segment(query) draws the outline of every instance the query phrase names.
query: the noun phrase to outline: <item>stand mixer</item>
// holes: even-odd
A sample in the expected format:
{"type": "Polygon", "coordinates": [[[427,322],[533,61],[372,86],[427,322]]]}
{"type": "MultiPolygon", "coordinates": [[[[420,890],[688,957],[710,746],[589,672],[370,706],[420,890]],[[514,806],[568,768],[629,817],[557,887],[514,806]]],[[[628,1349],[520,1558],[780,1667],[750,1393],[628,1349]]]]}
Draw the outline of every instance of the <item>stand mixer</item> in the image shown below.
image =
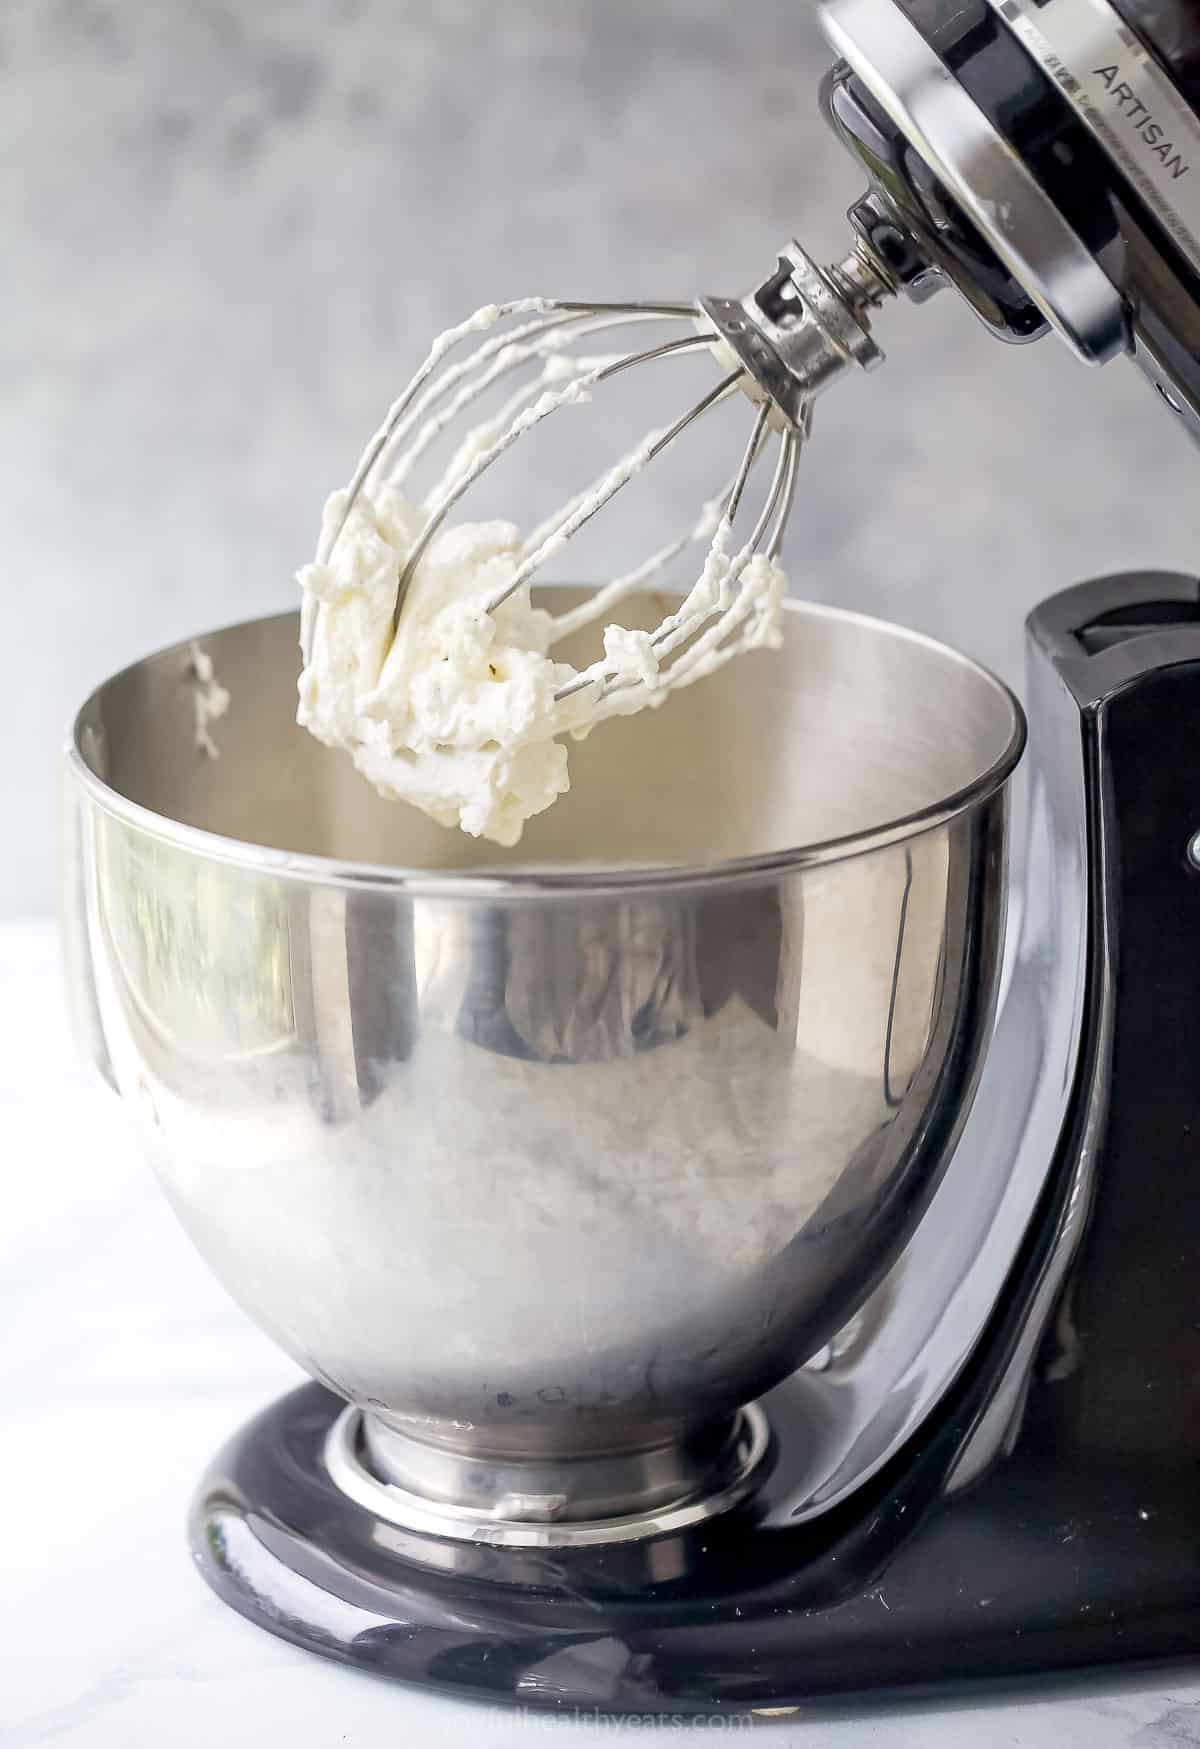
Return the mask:
{"type": "MultiPolygon", "coordinates": [[[[132,1107],[172,1205],[230,1292],[313,1377],[235,1436],[202,1482],[191,1512],[194,1559],[221,1597],[271,1631],[342,1661],[468,1696],[629,1712],[786,1709],[809,1699],[1196,1655],[1199,1645],[1195,1282],[1200,1250],[1192,1026],[1200,973],[1200,583],[1150,572],[1087,583],[1047,601],[1028,620],[1031,767],[1025,895],[1016,947],[1005,957],[1009,785],[1026,741],[1022,710],[999,683],[952,650],[850,614],[789,603],[781,651],[743,657],[670,702],[648,736],[618,718],[580,747],[571,794],[533,822],[519,852],[472,845],[384,802],[293,723],[296,617],[252,622],[202,640],[231,707],[211,729],[221,760],[196,756],[192,645],[152,656],[100,687],[78,714],[64,784],[64,914],[71,987],[86,1049],[132,1107]]],[[[796,247],[750,298],[703,304],[742,366],[794,424],[828,385],[873,358],[871,307],[952,281],[1007,339],[1055,329],[1093,361],[1130,351],[1179,418],[1200,433],[1199,148],[1187,102],[1200,36],[1182,8],[1072,0],[944,6],[839,0],[824,15],[842,61],[825,84],[826,112],[872,173],[847,261],[821,271],[796,247]],[[1087,81],[1157,119],[1126,141],[1087,81]]],[[[665,602],[645,589],[626,600],[635,625],[659,625],[665,602]]]]}

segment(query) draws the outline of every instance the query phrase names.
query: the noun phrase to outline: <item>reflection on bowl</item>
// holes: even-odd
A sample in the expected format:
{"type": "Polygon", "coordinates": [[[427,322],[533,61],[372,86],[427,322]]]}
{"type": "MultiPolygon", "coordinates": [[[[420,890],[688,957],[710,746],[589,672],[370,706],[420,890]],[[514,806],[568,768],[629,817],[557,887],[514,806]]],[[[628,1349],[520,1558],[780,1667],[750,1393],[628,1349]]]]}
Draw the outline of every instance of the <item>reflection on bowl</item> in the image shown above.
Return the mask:
{"type": "Polygon", "coordinates": [[[373,794],[345,761],[294,727],[295,621],[253,621],[204,640],[233,704],[214,729],[220,760],[196,752],[186,646],[150,658],[105,684],[83,707],[68,758],[64,887],[76,1002],[101,1065],[143,1116],[149,1149],[180,1219],[233,1295],[309,1372],[367,1411],[364,1458],[389,1480],[461,1514],[508,1512],[568,1523],[696,1492],[706,1466],[727,1465],[737,1410],[818,1349],[860,1305],[922,1215],[968,1109],[996,995],[1005,893],[1006,785],[1024,740],[1021,712],[1001,685],[956,654],[890,627],[823,609],[790,607],[783,652],[743,659],[645,719],[614,720],[572,752],[573,789],[508,852],[467,840],[373,794]]]}

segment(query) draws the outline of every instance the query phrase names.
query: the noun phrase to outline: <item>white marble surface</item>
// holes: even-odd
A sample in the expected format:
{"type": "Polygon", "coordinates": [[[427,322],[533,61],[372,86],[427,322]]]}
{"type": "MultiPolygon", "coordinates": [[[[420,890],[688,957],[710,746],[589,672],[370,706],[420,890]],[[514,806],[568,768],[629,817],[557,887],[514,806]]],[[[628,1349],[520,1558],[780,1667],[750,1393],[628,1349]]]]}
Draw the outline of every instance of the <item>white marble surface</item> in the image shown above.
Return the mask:
{"type": "MultiPolygon", "coordinates": [[[[53,769],[56,739],[92,684],[155,646],[292,603],[325,492],[341,479],[429,335],[483,300],[533,291],[609,298],[742,291],[762,278],[790,234],[821,254],[840,252],[862,177],[817,115],[816,87],[829,58],[809,0],[250,0],[0,0],[0,480],[0,600],[21,602],[0,692],[0,772],[8,840],[0,866],[0,916],[51,906],[53,769]]],[[[886,368],[829,396],[805,465],[787,557],[797,592],[891,617],[945,637],[1020,681],[1022,616],[1037,599],[1085,576],[1136,564],[1196,567],[1200,544],[1197,456],[1130,366],[1088,371],[1053,340],[1015,349],[995,343],[949,294],[880,316],[886,368]]],[[[642,500],[639,540],[659,544],[734,465],[696,441],[642,500]]],[[[607,454],[632,437],[620,398],[598,400],[587,419],[607,454]]],[[[570,442],[548,459],[554,491],[581,477],[570,442]]],[[[627,550],[592,550],[585,567],[595,579],[627,550]]],[[[531,491],[513,494],[521,517],[549,506],[531,491]]]]}
{"type": "MultiPolygon", "coordinates": [[[[538,1740],[572,1749],[645,1737],[648,1728],[521,1716],[425,1695],[336,1667],[274,1639],[223,1607],[192,1571],[183,1534],[188,1493],[208,1457],[236,1423],[297,1379],[297,1373],[229,1303],[193,1253],[130,1142],[117,1100],[75,1062],[61,1002],[56,943],[51,925],[0,925],[0,1108],[3,1115],[6,1197],[0,1231],[0,1346],[4,1516],[0,1540],[0,1742],[86,1749],[240,1749],[271,1742],[305,1749],[440,1744],[452,1749],[520,1749],[538,1740]]],[[[1173,1749],[1200,1742],[1200,1675],[1159,1675],[1066,1694],[823,1716],[762,1726],[778,1749],[961,1749],[1173,1749]]]]}

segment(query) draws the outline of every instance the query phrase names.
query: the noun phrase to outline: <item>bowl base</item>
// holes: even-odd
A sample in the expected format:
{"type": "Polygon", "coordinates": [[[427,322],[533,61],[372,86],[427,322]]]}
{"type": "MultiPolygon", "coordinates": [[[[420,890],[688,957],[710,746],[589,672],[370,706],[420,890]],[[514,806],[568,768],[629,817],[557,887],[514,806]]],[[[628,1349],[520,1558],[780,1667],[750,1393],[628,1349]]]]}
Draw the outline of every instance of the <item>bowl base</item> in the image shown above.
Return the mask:
{"type": "MultiPolygon", "coordinates": [[[[810,1406],[788,1380],[741,1415],[731,1447],[741,1467],[713,1490],[668,1509],[632,1520],[575,1525],[576,1540],[563,1546],[546,1540],[564,1526],[500,1525],[524,1541],[437,1534],[398,1521],[396,1493],[363,1468],[359,1418],[325,1387],[310,1383],[277,1400],[239,1430],[213,1461],[194,1496],[189,1526],[193,1558],[203,1578],[228,1605],[277,1636],[346,1664],[458,1694],[535,1705],[614,1706],[602,1648],[653,1636],[656,1617],[746,1636],[751,1591],[770,1575],[786,1584],[797,1546],[794,1482],[811,1434],[810,1406]],[[363,1487],[359,1499],[346,1492],[348,1456],[363,1487]]],[[[680,1698],[674,1705],[688,1712],[705,1710],[712,1702],[680,1698]]],[[[638,1705],[653,1710],[662,1702],[648,1695],[638,1705]]]]}
{"type": "Polygon", "coordinates": [[[623,1457],[555,1462],[489,1462],[461,1457],[374,1425],[372,1417],[354,1405],[345,1406],[329,1430],[321,1456],[331,1480],[348,1499],[387,1523],[426,1535],[509,1548],[551,1548],[592,1546],[658,1536],[698,1524],[728,1510],[757,1485],[759,1467],[769,1459],[770,1433],[762,1408],[751,1403],[722,1425],[693,1440],[623,1457]],[[429,1478],[454,1490],[450,1496],[414,1485],[429,1478]]]}

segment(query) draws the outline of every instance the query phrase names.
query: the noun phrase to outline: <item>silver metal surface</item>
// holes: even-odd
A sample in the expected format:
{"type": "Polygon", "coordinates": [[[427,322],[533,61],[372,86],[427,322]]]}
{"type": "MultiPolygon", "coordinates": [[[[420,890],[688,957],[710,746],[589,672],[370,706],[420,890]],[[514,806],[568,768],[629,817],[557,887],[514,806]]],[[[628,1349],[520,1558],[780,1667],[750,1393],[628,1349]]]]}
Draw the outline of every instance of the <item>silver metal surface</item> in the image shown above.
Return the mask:
{"type": "Polygon", "coordinates": [[[1086,363],[1102,362],[1128,349],[1129,343],[1123,299],[1087,247],[1067,223],[1018,156],[893,0],[823,0],[820,17],[831,43],[940,179],[1058,333],[1086,363]]]}
{"type": "MultiPolygon", "coordinates": [[[[1047,0],[1032,6],[1025,0],[990,0],[992,6],[1065,96],[1081,122],[1151,210],[1194,273],[1200,265],[1200,122],[1141,41],[1107,0],[1047,0]]],[[[1193,285],[1125,202],[1119,202],[1120,237],[1104,256],[1126,299],[1133,359],[1192,438],[1200,442],[1200,315],[1193,285]]]]}
{"type": "MultiPolygon", "coordinates": [[[[953,652],[891,627],[818,608],[789,606],[783,651],[746,658],[667,704],[649,735],[631,718],[607,724],[574,752],[572,792],[532,824],[519,854],[478,844],[375,796],[346,763],[294,726],[295,618],[252,622],[203,640],[232,706],[214,729],[220,760],[196,753],[186,645],[149,659],[104,685],[81,711],[67,765],[74,845],[65,896],[88,950],[73,957],[77,1002],[139,1124],[171,1201],[209,1263],[246,1310],[308,1370],[388,1430],[482,1464],[630,1457],[697,1440],[835,1336],[893,1264],[940,1180],[972,1101],[999,980],[1006,872],[1006,785],[1024,740],[1020,711],[1004,688],[953,652]]],[[[964,1242],[939,1226],[925,1300],[965,1267],[964,1242]]],[[[629,615],[653,627],[665,604],[652,597],[629,615]]]]}
{"type": "Polygon", "coordinates": [[[864,247],[856,248],[843,262],[824,270],[793,240],[780,253],[776,271],[764,284],[740,300],[705,296],[699,303],[705,315],[756,384],[798,429],[806,425],[814,398],[850,368],[874,369],[884,358],[871,335],[866,312],[895,291],[883,265],[869,259],[864,247]]]}
{"type": "Polygon", "coordinates": [[[1134,324],[1133,349],[1134,361],[1151,383],[1162,401],[1194,441],[1200,442],[1200,349],[1200,312],[1183,291],[1168,282],[1163,287],[1165,308],[1176,317],[1169,347],[1154,337],[1140,321],[1134,324]]]}
{"type": "Polygon", "coordinates": [[[1061,91],[1082,122],[1137,188],[1196,272],[1200,272],[1200,123],[1146,47],[1107,0],[992,0],[988,0],[1061,91]]]}
{"type": "Polygon", "coordinates": [[[323,1455],[334,1484],[373,1515],[422,1534],[512,1548],[578,1547],[641,1540],[702,1523],[729,1509],[755,1488],[770,1447],[770,1429],[763,1409],[753,1403],[738,1412],[716,1438],[702,1436],[631,1454],[564,1460],[486,1461],[436,1449],[388,1429],[352,1405],[346,1408],[330,1430],[323,1455]]]}

